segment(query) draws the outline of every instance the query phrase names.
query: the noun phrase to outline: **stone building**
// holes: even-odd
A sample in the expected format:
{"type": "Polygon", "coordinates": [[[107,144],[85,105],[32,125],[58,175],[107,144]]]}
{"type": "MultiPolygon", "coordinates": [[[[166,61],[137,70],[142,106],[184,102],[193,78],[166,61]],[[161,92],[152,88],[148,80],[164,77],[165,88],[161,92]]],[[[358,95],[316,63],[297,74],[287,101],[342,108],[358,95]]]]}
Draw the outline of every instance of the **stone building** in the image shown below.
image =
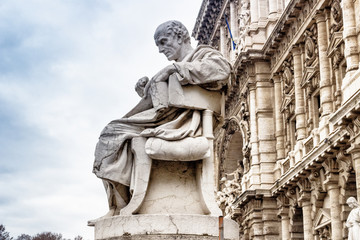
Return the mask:
{"type": "Polygon", "coordinates": [[[216,140],[218,199],[226,215],[236,220],[240,226],[240,239],[347,239],[345,223],[350,210],[346,203],[347,197],[356,196],[360,200],[360,71],[359,67],[360,39],[360,0],[203,0],[192,35],[202,44],[208,44],[220,50],[233,64],[234,77],[228,87],[225,99],[225,119],[222,128],[216,129],[216,140]]]}

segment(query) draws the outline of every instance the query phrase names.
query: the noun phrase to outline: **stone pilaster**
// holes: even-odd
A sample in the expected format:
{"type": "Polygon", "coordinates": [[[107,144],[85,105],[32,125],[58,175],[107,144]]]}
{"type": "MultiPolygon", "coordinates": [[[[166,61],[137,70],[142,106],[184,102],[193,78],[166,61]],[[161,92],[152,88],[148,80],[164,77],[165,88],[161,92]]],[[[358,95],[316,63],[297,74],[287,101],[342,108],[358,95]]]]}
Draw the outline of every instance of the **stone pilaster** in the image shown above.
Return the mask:
{"type": "Polygon", "coordinates": [[[270,17],[276,16],[278,9],[278,5],[277,7],[278,3],[277,3],[278,1],[276,0],[269,0],[269,17],[270,17]]]}
{"type": "Polygon", "coordinates": [[[359,59],[358,52],[357,42],[356,27],[355,15],[354,6],[353,0],[342,0],[341,5],[342,3],[343,19],[343,25],[344,27],[343,36],[345,44],[345,56],[347,64],[347,71],[351,71],[358,68],[359,59]]]}
{"type": "Polygon", "coordinates": [[[268,188],[272,186],[274,182],[274,172],[276,160],[276,146],[274,126],[273,109],[273,100],[272,96],[273,92],[273,85],[270,79],[270,67],[268,62],[254,62],[255,69],[256,87],[256,117],[257,121],[259,150],[260,170],[260,179],[262,188],[268,188]]]}
{"type": "MultiPolygon", "coordinates": [[[[265,20],[269,17],[268,2],[270,0],[257,0],[258,4],[259,20],[265,20]]],[[[251,2],[253,2],[252,0],[251,2]]]]}
{"type": "Polygon", "coordinates": [[[298,185],[300,190],[299,192],[299,196],[298,201],[299,202],[301,207],[302,207],[303,217],[304,236],[304,240],[312,240],[314,239],[313,232],[313,222],[311,214],[312,210],[311,197],[311,185],[308,179],[307,178],[303,178],[298,181],[298,185]]]}
{"type": "Polygon", "coordinates": [[[281,239],[290,239],[290,226],[289,207],[289,199],[283,194],[281,194],[281,195],[277,197],[278,207],[279,211],[278,212],[278,216],[280,216],[281,220],[281,239]]]}
{"type": "Polygon", "coordinates": [[[302,74],[302,63],[301,50],[298,46],[294,48],[293,47],[292,52],[294,60],[294,68],[295,90],[295,108],[296,122],[296,126],[297,140],[301,140],[305,138],[306,136],[306,129],[305,108],[305,103],[303,89],[301,88],[302,74]]]}
{"type": "Polygon", "coordinates": [[[277,6],[278,12],[282,12],[284,8],[284,4],[283,0],[277,0],[277,6]]]}
{"type": "Polygon", "coordinates": [[[223,25],[221,21],[217,24],[219,24],[220,34],[220,51],[223,55],[223,56],[227,58],[228,54],[227,45],[227,40],[226,33],[227,29],[223,25]]]}
{"type": "MultiPolygon", "coordinates": [[[[358,49],[360,55],[360,14],[355,14],[356,20],[356,31],[357,37],[358,49]]],[[[355,13],[359,13],[360,9],[360,0],[353,0],[354,4],[354,7],[355,13]]],[[[359,55],[359,59],[360,61],[360,57],[359,55]]]]}
{"type": "Polygon", "coordinates": [[[320,96],[322,111],[322,117],[329,115],[333,112],[332,95],[331,69],[330,63],[327,54],[328,43],[327,28],[326,21],[324,13],[318,13],[316,16],[317,29],[318,39],[318,49],[319,59],[320,81],[320,96]]]}
{"type": "Polygon", "coordinates": [[[232,33],[233,38],[236,43],[237,41],[237,40],[239,36],[239,32],[237,18],[237,11],[236,0],[230,0],[230,26],[232,33]]]}
{"type": "Polygon", "coordinates": [[[251,20],[251,24],[256,23],[257,23],[259,18],[258,7],[258,0],[254,0],[250,2],[250,10],[251,20]]]}
{"type": "Polygon", "coordinates": [[[328,122],[329,115],[333,112],[333,103],[331,75],[331,68],[329,60],[327,56],[328,41],[327,28],[326,20],[324,12],[320,12],[315,15],[317,26],[318,52],[319,57],[320,83],[319,82],[320,87],[320,101],[322,112],[319,121],[320,136],[320,140],[321,140],[327,137],[329,133],[328,122]]]}
{"type": "Polygon", "coordinates": [[[342,226],[341,215],[341,206],[339,200],[340,195],[339,180],[339,176],[338,171],[339,171],[337,162],[331,158],[327,158],[323,163],[325,170],[325,174],[326,178],[324,182],[328,192],[330,199],[330,203],[331,209],[330,207],[331,223],[331,235],[333,240],[342,240],[342,232],[340,226],[342,226]]]}
{"type": "MultiPolygon", "coordinates": [[[[282,95],[281,86],[281,81],[279,76],[275,75],[274,77],[273,75],[274,87],[274,104],[275,124],[275,128],[276,146],[277,156],[276,156],[278,168],[280,165],[280,161],[285,158],[285,145],[284,126],[283,115],[281,112],[282,95]]],[[[277,174],[277,178],[280,178],[280,174],[278,172],[277,174]]]]}
{"type": "Polygon", "coordinates": [[[249,185],[249,189],[255,189],[255,188],[260,186],[260,166],[258,145],[258,130],[257,126],[256,109],[256,87],[254,83],[250,84],[249,85],[249,99],[250,125],[250,129],[251,135],[250,139],[251,149],[251,175],[249,175],[250,182],[249,185]]]}

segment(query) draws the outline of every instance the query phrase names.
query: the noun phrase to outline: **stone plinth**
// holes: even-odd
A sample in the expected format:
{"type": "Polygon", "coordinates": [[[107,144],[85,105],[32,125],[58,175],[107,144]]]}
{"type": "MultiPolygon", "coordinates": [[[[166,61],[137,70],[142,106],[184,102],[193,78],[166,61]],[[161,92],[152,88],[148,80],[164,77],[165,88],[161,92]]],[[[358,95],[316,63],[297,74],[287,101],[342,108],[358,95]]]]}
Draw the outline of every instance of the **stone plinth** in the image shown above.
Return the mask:
{"type": "MultiPolygon", "coordinates": [[[[140,215],[124,216],[115,216],[97,221],[95,225],[95,240],[131,240],[139,240],[145,239],[149,240],[162,239],[186,239],[199,240],[218,239],[219,233],[219,217],[199,215],[162,215],[138,214],[140,215]]],[[[238,240],[239,232],[238,226],[235,221],[228,219],[224,219],[224,235],[225,239],[234,240],[238,240]]]]}

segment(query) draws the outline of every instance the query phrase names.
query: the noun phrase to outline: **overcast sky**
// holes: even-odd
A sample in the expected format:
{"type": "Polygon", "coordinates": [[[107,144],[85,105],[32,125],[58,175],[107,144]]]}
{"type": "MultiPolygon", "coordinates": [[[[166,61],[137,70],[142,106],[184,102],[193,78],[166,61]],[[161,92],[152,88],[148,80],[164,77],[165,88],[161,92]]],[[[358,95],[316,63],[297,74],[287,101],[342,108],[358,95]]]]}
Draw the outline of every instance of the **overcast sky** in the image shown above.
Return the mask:
{"type": "MultiPolygon", "coordinates": [[[[65,237],[72,239],[79,234],[87,239],[93,239],[93,228],[86,226],[87,221],[101,216],[108,211],[106,195],[101,180],[92,175],[93,153],[99,134],[107,123],[122,116],[138,102],[139,98],[133,89],[138,78],[155,75],[161,68],[169,64],[165,56],[159,54],[153,40],[153,34],[157,26],[164,21],[175,19],[185,23],[191,35],[202,0],[72,0],[0,0],[0,224],[4,224],[8,232],[14,237],[24,233],[31,235],[45,231],[60,233],[65,237]]],[[[197,45],[192,38],[193,46],[197,45]]]]}

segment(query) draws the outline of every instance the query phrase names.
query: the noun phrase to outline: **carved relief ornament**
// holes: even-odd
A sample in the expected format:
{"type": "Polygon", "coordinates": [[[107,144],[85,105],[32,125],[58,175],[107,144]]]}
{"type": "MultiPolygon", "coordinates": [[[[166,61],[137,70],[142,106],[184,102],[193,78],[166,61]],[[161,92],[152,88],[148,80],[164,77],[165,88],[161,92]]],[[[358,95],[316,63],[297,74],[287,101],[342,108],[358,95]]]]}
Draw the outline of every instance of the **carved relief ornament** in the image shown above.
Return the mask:
{"type": "Polygon", "coordinates": [[[317,51],[316,34],[312,31],[306,30],[305,33],[306,38],[305,41],[305,66],[307,67],[312,65],[316,59],[318,50],[317,51]]]}
{"type": "Polygon", "coordinates": [[[289,94],[294,85],[294,80],[293,67],[290,61],[284,61],[283,66],[283,72],[282,77],[284,84],[284,92],[285,94],[289,94]]]}

